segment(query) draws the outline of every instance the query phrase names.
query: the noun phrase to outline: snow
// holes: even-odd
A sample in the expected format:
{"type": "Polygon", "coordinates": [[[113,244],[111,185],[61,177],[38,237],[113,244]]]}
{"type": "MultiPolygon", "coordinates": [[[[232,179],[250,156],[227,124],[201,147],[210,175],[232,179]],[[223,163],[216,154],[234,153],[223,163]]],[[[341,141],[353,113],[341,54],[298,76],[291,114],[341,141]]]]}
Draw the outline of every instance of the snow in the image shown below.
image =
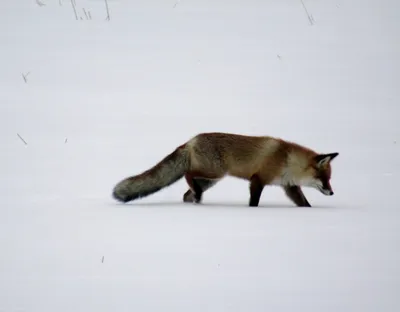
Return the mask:
{"type": "Polygon", "coordinates": [[[400,87],[400,3],[394,0],[303,1],[314,22],[312,26],[300,1],[277,0],[215,1],[108,0],[111,20],[106,20],[105,2],[101,0],[76,0],[77,14],[83,19],[76,21],[70,1],[43,0],[41,7],[34,1],[0,1],[2,16],[0,20],[0,137],[1,141],[0,172],[0,311],[357,311],[400,311],[400,213],[397,194],[400,169],[400,87]],[[149,197],[126,204],[117,203],[111,196],[112,187],[123,178],[147,169],[195,134],[205,131],[220,131],[259,135],[271,135],[294,141],[322,152],[340,152],[333,162],[332,185],[335,195],[329,198],[310,188],[304,191],[313,208],[296,208],[276,186],[264,189],[259,208],[248,208],[248,183],[232,178],[226,178],[204,194],[202,205],[183,204],[182,197],[187,188],[183,180],[149,197]],[[86,20],[82,8],[91,13],[92,19],[86,20]]]}

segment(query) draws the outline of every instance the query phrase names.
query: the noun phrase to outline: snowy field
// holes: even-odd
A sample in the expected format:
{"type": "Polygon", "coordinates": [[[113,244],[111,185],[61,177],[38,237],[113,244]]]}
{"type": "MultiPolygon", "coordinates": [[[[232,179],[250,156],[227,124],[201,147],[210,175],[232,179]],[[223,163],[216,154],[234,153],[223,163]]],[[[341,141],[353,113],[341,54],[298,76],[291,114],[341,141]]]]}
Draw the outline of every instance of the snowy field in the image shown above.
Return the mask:
{"type": "Polygon", "coordinates": [[[258,311],[347,311],[400,311],[400,207],[399,198],[400,152],[400,4],[398,0],[303,0],[305,8],[300,0],[180,0],[108,0],[110,16],[108,21],[104,0],[76,0],[77,21],[70,0],[41,0],[42,6],[34,0],[0,0],[1,17],[0,22],[0,312],[139,311],[258,311]],[[202,205],[184,204],[181,197],[187,188],[184,180],[149,197],[126,204],[117,203],[111,196],[112,189],[119,180],[147,169],[197,133],[213,131],[276,136],[300,143],[321,152],[340,152],[332,164],[332,185],[335,195],[330,198],[312,189],[304,190],[313,208],[296,208],[278,187],[265,188],[258,208],[247,207],[249,196],[248,183],[228,177],[206,193],[202,205]]]}

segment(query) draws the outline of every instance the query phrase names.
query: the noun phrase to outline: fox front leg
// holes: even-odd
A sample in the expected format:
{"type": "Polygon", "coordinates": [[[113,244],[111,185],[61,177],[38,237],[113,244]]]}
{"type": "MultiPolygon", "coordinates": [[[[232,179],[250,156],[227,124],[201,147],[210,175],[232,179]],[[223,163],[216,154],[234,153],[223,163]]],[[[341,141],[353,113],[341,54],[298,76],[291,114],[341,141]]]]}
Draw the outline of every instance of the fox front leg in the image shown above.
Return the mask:
{"type": "Polygon", "coordinates": [[[311,207],[310,203],[307,200],[304,194],[299,186],[293,185],[295,186],[285,186],[283,187],[286,194],[297,206],[302,207],[311,207]]]}
{"type": "Polygon", "coordinates": [[[250,180],[250,197],[249,206],[252,207],[257,207],[259,204],[260,199],[264,186],[260,179],[257,175],[253,175],[250,180]]]}

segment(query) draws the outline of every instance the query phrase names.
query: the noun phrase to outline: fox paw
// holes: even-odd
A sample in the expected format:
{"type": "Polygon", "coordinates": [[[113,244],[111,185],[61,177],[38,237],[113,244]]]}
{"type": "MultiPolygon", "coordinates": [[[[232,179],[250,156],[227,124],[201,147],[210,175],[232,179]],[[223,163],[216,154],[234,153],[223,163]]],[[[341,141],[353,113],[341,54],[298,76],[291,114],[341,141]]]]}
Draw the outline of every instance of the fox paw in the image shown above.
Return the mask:
{"type": "Polygon", "coordinates": [[[188,190],[183,196],[183,201],[186,202],[195,202],[194,193],[190,190],[188,190]]]}
{"type": "Polygon", "coordinates": [[[183,200],[184,202],[193,203],[200,203],[201,201],[201,195],[199,196],[195,196],[197,195],[190,190],[188,190],[183,196],[183,200]]]}

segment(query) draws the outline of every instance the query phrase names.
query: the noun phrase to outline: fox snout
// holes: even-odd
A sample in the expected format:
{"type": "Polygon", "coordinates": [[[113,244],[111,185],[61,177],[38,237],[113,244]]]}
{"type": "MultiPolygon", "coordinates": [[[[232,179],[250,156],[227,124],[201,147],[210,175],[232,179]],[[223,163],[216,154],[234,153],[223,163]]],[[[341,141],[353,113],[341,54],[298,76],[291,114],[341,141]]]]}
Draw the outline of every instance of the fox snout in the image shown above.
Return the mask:
{"type": "Polygon", "coordinates": [[[320,192],[327,196],[331,196],[335,194],[334,193],[330,184],[329,181],[320,181],[322,182],[319,186],[319,188],[320,192]]]}
{"type": "Polygon", "coordinates": [[[325,195],[330,196],[334,195],[334,192],[330,189],[320,189],[321,192],[325,195]]]}

